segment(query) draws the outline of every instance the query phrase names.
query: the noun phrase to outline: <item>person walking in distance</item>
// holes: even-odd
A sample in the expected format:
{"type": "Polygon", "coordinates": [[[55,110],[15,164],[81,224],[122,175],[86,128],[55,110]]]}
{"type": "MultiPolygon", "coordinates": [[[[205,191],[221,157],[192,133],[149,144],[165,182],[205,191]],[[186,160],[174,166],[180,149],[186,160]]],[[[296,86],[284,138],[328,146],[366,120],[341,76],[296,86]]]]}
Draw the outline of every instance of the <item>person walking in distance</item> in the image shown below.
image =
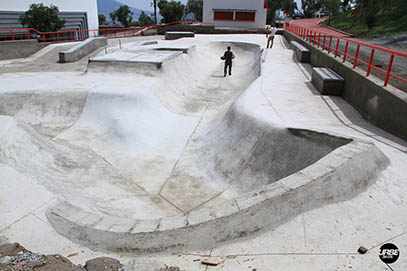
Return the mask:
{"type": "Polygon", "coordinates": [[[225,52],[223,57],[220,58],[225,61],[224,72],[224,77],[228,76],[227,75],[227,70],[229,67],[229,75],[233,75],[231,74],[232,66],[232,59],[236,58],[235,57],[231,50],[231,48],[229,45],[227,48],[227,51],[225,52]]]}
{"type": "Polygon", "coordinates": [[[274,26],[271,29],[270,33],[268,34],[270,34],[268,38],[267,44],[267,48],[272,48],[274,43],[275,34],[277,30],[274,26]]]}

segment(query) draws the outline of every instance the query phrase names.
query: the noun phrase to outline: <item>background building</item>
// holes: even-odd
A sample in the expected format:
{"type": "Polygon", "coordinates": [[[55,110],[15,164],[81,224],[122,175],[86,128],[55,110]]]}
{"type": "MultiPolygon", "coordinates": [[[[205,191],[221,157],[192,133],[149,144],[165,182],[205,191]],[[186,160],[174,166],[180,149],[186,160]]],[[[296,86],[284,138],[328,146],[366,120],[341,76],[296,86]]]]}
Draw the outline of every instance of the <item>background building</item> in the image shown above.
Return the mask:
{"type": "Polygon", "coordinates": [[[221,0],[223,1],[215,0],[203,0],[203,21],[213,23],[217,26],[229,27],[252,28],[264,28],[266,23],[267,11],[267,1],[263,0],[221,0]]]}
{"type": "Polygon", "coordinates": [[[0,28],[21,28],[22,26],[19,21],[19,16],[29,9],[30,4],[38,4],[42,3],[47,6],[54,5],[58,7],[60,12],[59,17],[67,21],[64,27],[61,31],[66,30],[85,30],[98,29],[98,17],[97,0],[0,0],[0,28]]]}

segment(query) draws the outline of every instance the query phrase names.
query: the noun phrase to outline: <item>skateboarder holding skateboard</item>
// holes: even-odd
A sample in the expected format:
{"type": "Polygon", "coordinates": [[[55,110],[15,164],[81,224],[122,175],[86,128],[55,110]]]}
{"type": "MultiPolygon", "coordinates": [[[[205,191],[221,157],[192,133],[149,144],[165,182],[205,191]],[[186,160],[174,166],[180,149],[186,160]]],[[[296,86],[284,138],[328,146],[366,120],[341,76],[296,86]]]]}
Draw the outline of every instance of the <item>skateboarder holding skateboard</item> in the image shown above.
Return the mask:
{"type": "Polygon", "coordinates": [[[229,46],[228,45],[227,50],[221,58],[221,59],[225,61],[224,72],[224,77],[228,76],[227,75],[227,70],[229,67],[229,75],[231,75],[232,65],[232,59],[236,58],[235,57],[231,50],[231,47],[229,46]]]}

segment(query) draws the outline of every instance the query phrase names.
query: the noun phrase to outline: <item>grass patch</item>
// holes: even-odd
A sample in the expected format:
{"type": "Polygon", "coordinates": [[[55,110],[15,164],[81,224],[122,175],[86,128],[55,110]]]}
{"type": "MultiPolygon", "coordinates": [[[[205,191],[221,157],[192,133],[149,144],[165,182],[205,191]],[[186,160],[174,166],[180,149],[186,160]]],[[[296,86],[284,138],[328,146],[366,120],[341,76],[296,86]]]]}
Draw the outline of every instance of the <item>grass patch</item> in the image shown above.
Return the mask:
{"type": "MultiPolygon", "coordinates": [[[[396,9],[392,9],[392,11],[379,12],[376,16],[376,21],[374,27],[369,31],[367,27],[362,20],[361,14],[351,15],[351,13],[345,14],[332,20],[330,26],[353,34],[357,37],[375,37],[387,35],[392,35],[402,33],[407,33],[407,15],[404,13],[400,13],[400,11],[396,9]]],[[[327,22],[322,23],[327,25],[327,22]]]]}

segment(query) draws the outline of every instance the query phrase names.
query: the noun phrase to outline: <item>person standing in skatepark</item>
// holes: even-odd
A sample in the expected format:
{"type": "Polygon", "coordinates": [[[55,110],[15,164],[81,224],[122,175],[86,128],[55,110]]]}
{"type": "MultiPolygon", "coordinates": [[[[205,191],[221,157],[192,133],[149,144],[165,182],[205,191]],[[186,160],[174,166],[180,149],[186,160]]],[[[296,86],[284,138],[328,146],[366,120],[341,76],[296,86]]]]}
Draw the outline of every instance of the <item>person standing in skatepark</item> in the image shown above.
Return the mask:
{"type": "Polygon", "coordinates": [[[232,65],[232,59],[236,58],[235,57],[231,50],[231,47],[229,46],[228,45],[227,50],[221,58],[221,59],[225,61],[224,72],[224,77],[228,76],[227,75],[227,71],[229,67],[229,74],[231,77],[232,65]]]}

